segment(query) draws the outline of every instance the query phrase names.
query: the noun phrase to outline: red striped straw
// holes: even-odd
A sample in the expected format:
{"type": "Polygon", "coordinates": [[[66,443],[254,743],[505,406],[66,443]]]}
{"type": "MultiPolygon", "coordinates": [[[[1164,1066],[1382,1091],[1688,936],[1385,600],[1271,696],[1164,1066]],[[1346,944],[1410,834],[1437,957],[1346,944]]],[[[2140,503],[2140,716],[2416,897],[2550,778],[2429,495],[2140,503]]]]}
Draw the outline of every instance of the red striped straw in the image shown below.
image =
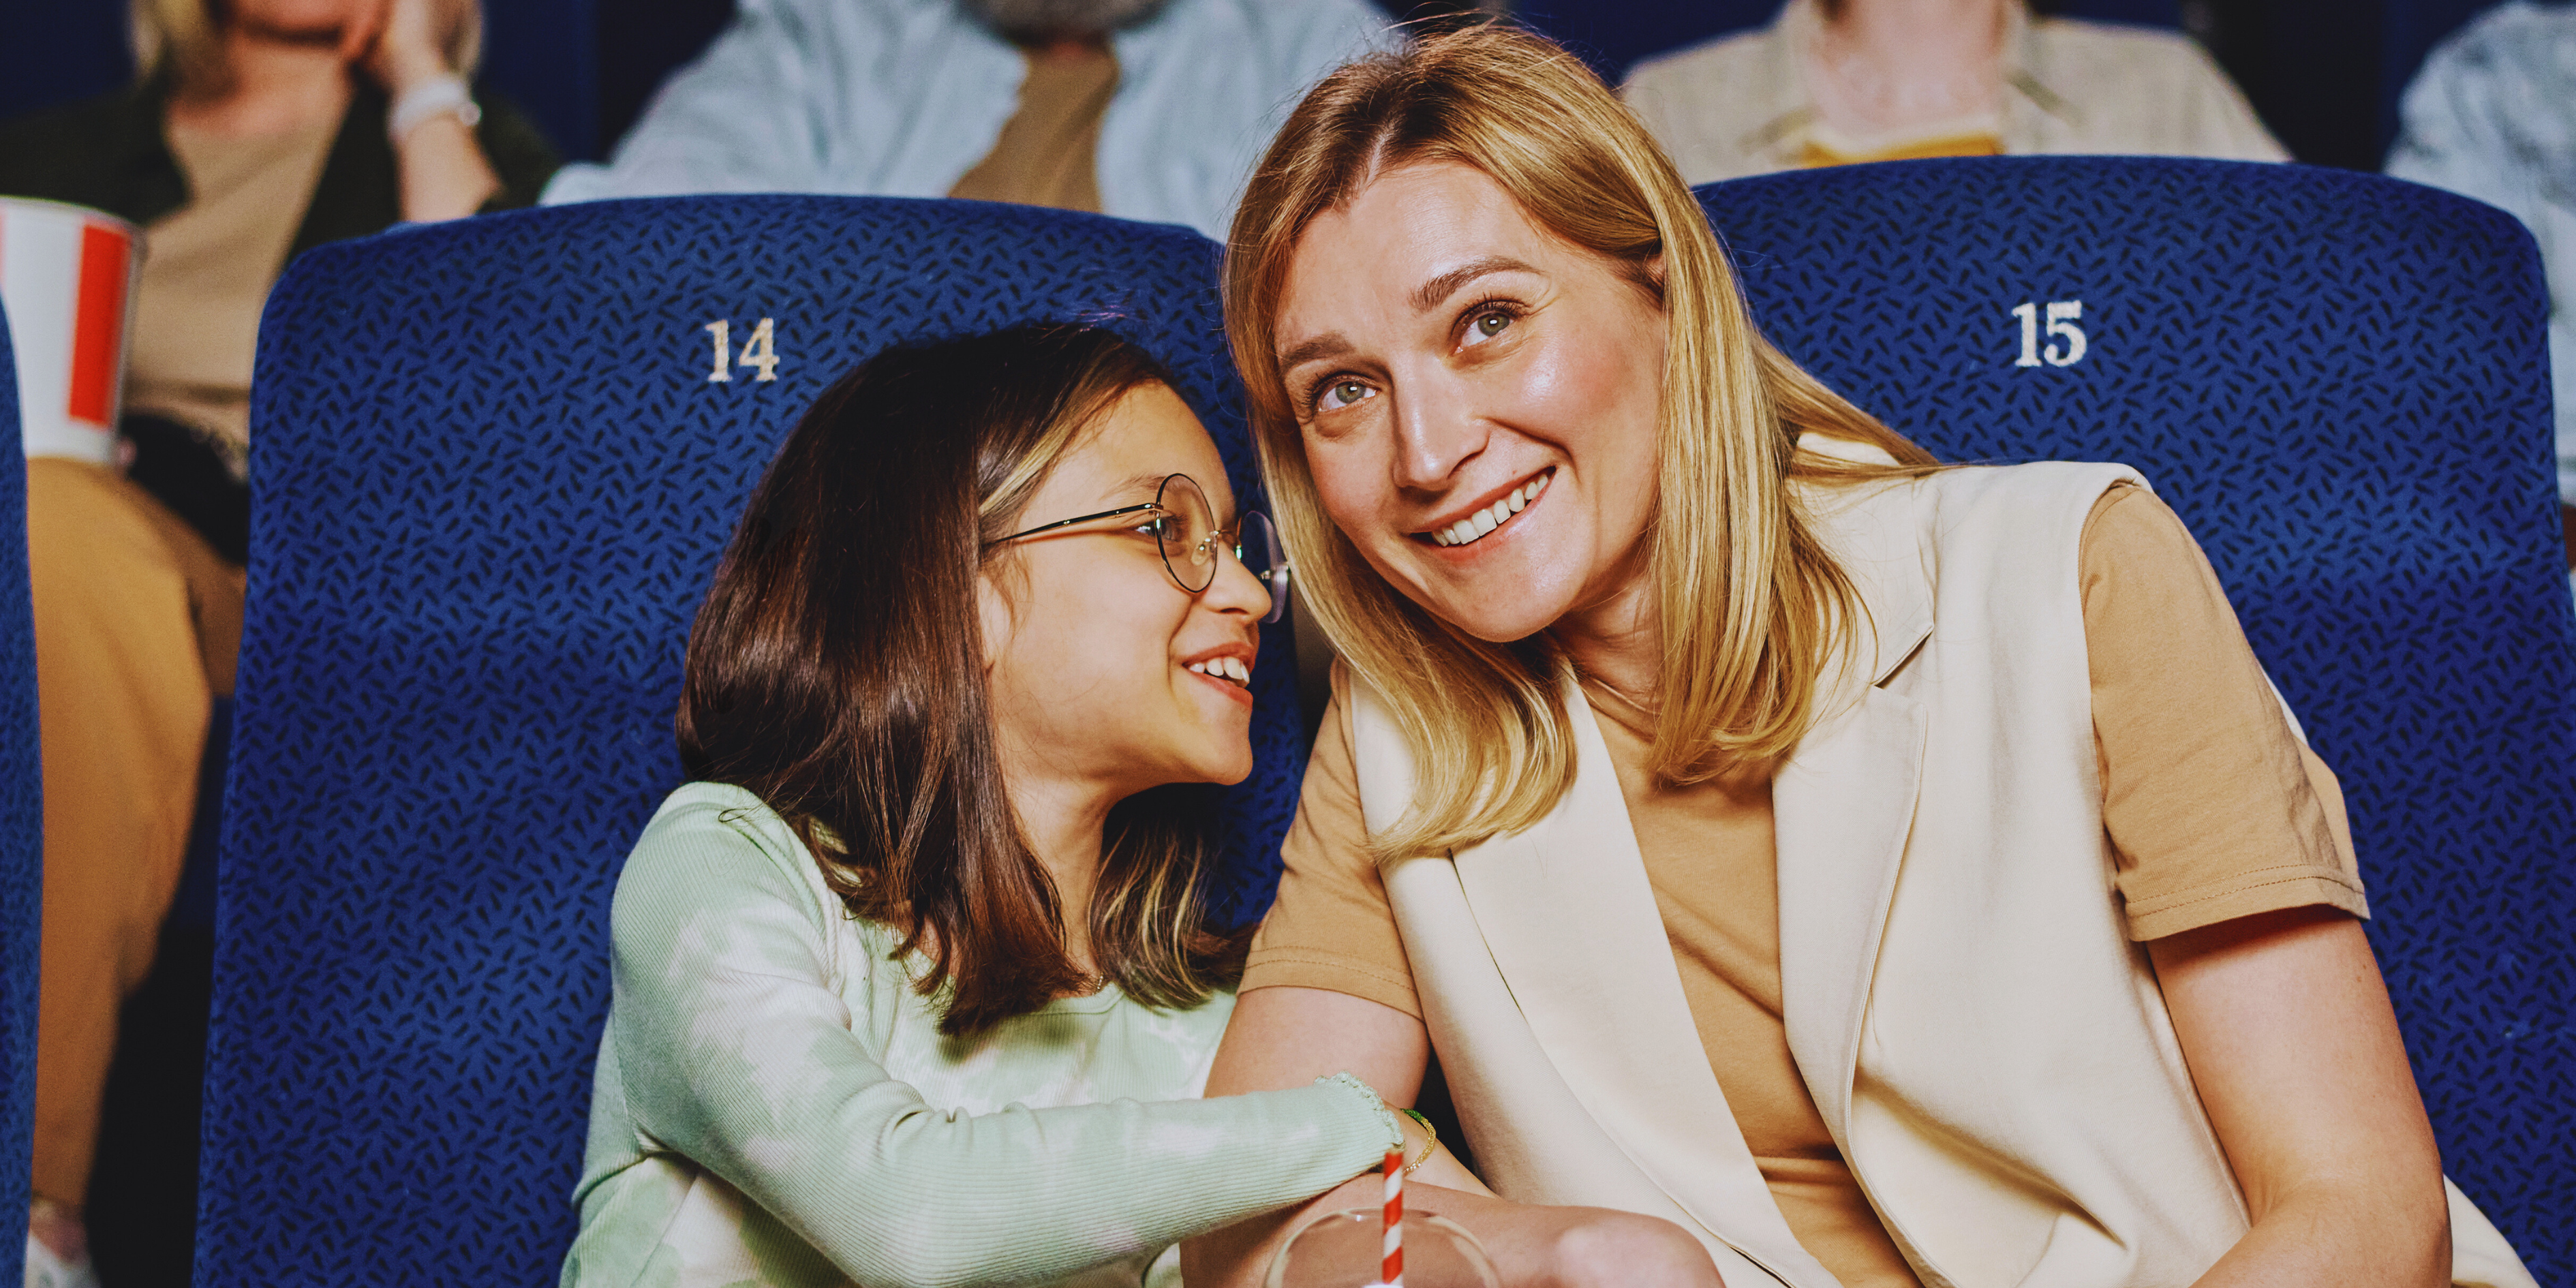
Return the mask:
{"type": "Polygon", "coordinates": [[[1403,1152],[1399,1149],[1388,1152],[1383,1163],[1384,1187],[1382,1284],[1390,1288],[1401,1288],[1403,1263],[1402,1244],[1402,1225],[1404,1213],[1403,1184],[1403,1152]]]}

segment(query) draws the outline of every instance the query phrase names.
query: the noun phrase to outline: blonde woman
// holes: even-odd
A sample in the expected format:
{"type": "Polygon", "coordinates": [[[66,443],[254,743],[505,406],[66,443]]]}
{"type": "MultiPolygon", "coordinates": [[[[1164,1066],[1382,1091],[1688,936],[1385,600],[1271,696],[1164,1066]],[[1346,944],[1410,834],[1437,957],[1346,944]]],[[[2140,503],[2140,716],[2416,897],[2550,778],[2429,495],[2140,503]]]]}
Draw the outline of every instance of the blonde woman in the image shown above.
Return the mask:
{"type": "MultiPolygon", "coordinates": [[[[1730,1285],[1998,1285],[2531,1283],[2496,1232],[2446,1182],[2371,954],[2336,788],[2275,699],[2196,546],[2134,471],[2106,463],[1947,470],[1787,361],[1754,331],[1702,212],[1642,128],[1579,63],[1534,37],[1484,28],[1344,68],[1304,100],[1249,186],[1226,271],[1228,321],[1283,530],[1319,618],[1346,659],[1309,774],[1278,900],[1254,944],[1209,1093],[1242,1093],[1348,1068],[1405,1103],[1435,1052],[1486,1178],[1509,1200],[1629,1208],[1690,1229],[1730,1285]]],[[[1243,1284],[1290,1221],[1243,1224],[1188,1250],[1192,1285],[1243,1284]]],[[[1471,1227],[1501,1208],[1475,1195],[1432,1196],[1471,1227]]]]}

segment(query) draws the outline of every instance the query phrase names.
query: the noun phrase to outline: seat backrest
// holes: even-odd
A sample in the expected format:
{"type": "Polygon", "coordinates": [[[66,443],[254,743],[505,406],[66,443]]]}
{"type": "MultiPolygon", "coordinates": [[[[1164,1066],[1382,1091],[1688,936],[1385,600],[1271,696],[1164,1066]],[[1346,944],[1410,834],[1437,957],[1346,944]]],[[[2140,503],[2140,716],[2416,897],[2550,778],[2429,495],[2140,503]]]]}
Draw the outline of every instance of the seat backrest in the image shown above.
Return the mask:
{"type": "Polygon", "coordinates": [[[2576,1283],[2576,1050],[2568,1039],[2576,970],[2576,622],[2556,535],[2542,289],[2532,239],[2499,211],[2430,189],[2336,170],[2216,162],[2094,158],[2012,158],[1861,166],[1715,184],[1699,190],[1766,333],[1829,384],[1946,460],[2115,459],[2143,470],[2206,548],[2259,655],[2343,785],[2374,916],[2369,926],[2451,1174],[2515,1242],[2542,1283],[2576,1283]]]}
{"type": "MultiPolygon", "coordinates": [[[[13,446],[0,454],[0,548],[19,554],[0,562],[0,1213],[24,1212],[30,1196],[39,944],[42,892],[42,813],[33,627],[26,550],[26,475],[23,455],[13,446]]],[[[0,312],[0,427],[13,430],[20,426],[14,360],[5,314],[0,312]]],[[[15,1284],[22,1278],[23,1241],[14,1234],[0,1234],[0,1284],[15,1284]]]]}
{"type": "MultiPolygon", "coordinates": [[[[1516,19],[1570,47],[1615,86],[1638,61],[1772,22],[1785,0],[1518,0],[1511,7],[1516,19]]],[[[2170,28],[2181,27],[2180,0],[2068,0],[2049,9],[2070,18],[2170,28]]]]}
{"type": "MultiPolygon", "coordinates": [[[[671,727],[686,631],[750,488],[805,405],[848,366],[890,344],[1039,320],[1094,321],[1136,340],[1170,368],[1216,438],[1239,496],[1259,498],[1215,296],[1216,246],[1185,230],[981,203],[802,197],[705,197],[554,208],[420,228],[323,248],[299,260],[272,295],[259,337],[252,569],[219,892],[198,1262],[200,1284],[551,1284],[570,1236],[595,1045],[608,1000],[608,903],[620,864],[658,802],[681,778],[671,727]]],[[[1256,775],[1227,796],[1234,856],[1221,903],[1238,922],[1266,907],[1304,753],[1287,631],[1271,630],[1254,678],[1256,775]]]]}

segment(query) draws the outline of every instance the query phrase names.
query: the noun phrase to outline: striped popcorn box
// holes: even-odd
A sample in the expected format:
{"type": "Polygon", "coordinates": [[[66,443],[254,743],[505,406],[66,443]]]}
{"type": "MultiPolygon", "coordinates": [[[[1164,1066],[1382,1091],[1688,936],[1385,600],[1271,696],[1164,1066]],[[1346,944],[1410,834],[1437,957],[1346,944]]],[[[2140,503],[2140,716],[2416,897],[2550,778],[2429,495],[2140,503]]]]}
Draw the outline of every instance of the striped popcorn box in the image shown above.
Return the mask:
{"type": "Polygon", "coordinates": [[[25,455],[69,457],[106,465],[114,459],[114,427],[120,408],[130,317],[141,265],[141,233],[135,226],[101,212],[54,202],[0,197],[0,311],[4,309],[14,358],[25,455]]]}

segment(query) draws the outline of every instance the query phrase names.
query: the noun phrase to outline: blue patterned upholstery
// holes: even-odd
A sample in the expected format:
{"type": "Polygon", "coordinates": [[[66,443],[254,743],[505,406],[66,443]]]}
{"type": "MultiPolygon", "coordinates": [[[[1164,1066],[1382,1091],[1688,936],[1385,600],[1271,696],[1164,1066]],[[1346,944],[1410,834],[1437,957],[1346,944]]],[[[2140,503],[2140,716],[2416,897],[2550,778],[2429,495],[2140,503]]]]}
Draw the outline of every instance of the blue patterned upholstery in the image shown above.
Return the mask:
{"type": "Polygon", "coordinates": [[[2542,284],[2531,239],[2503,213],[2428,188],[2324,169],[2163,160],[2020,158],[1880,165],[1737,181],[1700,190],[1767,333],[1827,382],[1946,459],[2118,459],[2142,469],[2203,541],[2261,657],[2343,783],[2375,915],[2370,928],[2452,1176],[2505,1230],[2543,1284],[2576,1285],[2576,1035],[2576,631],[2554,515],[2542,284]],[[2052,366],[2046,305],[2081,300],[2082,359],[2052,366]],[[2017,304],[2035,303],[2039,365],[2024,368],[2017,304]]]}
{"type": "MultiPolygon", "coordinates": [[[[260,336],[252,575],[221,874],[198,1263],[199,1285],[550,1284],[570,1235],[594,1047],[608,999],[607,911],[615,874],[648,816],[680,774],[670,731],[686,629],[747,492],[800,411],[833,377],[882,346],[1036,320],[1092,320],[1124,332],[1171,366],[1218,440],[1239,495],[1256,495],[1236,380],[1222,348],[1213,245],[1187,231],[1013,207],[897,200],[737,196],[612,203],[509,214],[330,246],[299,259],[271,298],[260,336]],[[738,348],[764,317],[775,319],[776,382],[741,364],[716,384],[708,323],[725,318],[738,348]]],[[[1255,681],[1256,779],[1230,797],[1237,855],[1226,909],[1246,921],[1269,901],[1282,834],[1304,758],[1287,631],[1272,630],[1255,681]]]]}
{"type": "MultiPolygon", "coordinates": [[[[33,628],[26,559],[0,560],[0,1213],[22,1213],[29,1202],[41,898],[41,792],[33,628]]],[[[13,447],[0,455],[0,550],[26,551],[24,456],[13,447]]],[[[19,421],[14,365],[5,316],[0,316],[0,427],[17,428],[19,421]]],[[[24,1238],[0,1223],[0,1284],[19,1284],[23,1272],[24,1238]]]]}

